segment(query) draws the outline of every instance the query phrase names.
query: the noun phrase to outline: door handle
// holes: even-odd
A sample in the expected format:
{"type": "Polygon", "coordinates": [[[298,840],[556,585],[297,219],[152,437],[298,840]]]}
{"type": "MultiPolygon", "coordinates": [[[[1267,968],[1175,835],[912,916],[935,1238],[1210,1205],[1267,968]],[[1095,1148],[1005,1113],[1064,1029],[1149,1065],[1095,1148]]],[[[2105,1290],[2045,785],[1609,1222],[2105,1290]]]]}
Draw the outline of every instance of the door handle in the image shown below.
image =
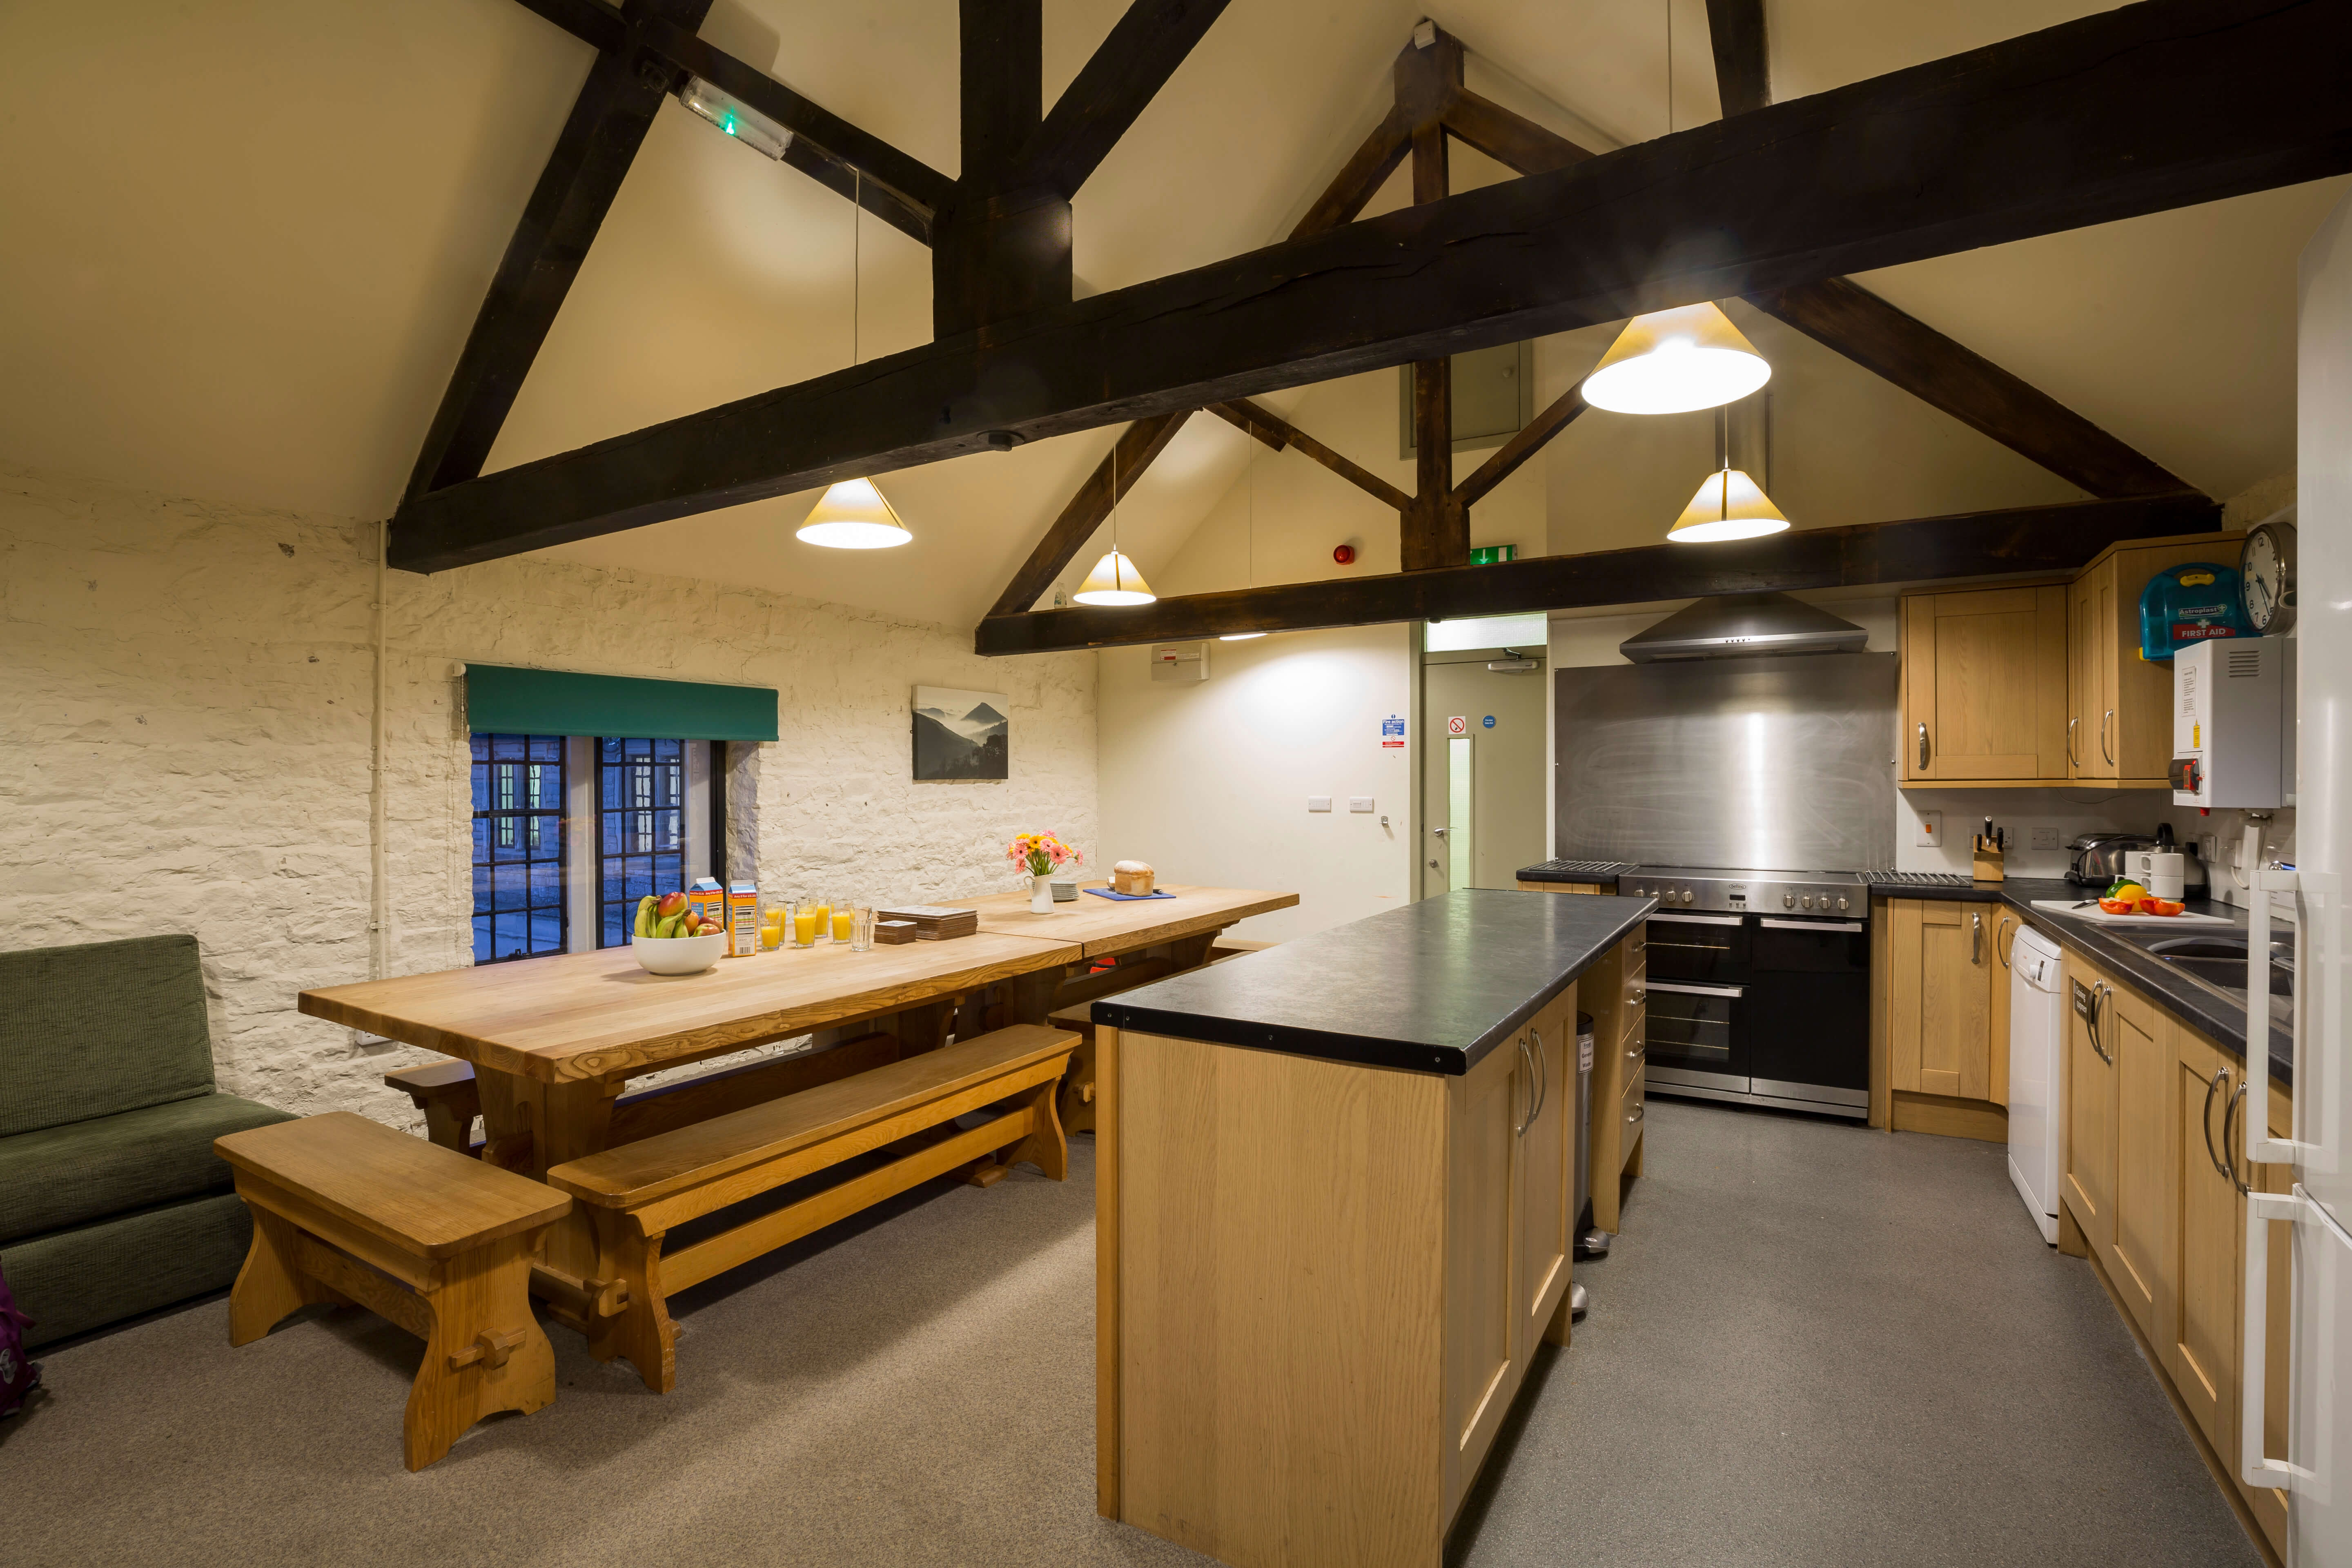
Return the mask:
{"type": "Polygon", "coordinates": [[[1929,756],[1929,745],[1928,728],[1923,721],[1916,726],[1917,766],[1923,770],[1928,765],[1929,756]]]}
{"type": "Polygon", "coordinates": [[[1645,1003],[1647,994],[1646,987],[1637,985],[1630,992],[1628,999],[1629,1005],[1639,1005],[1645,1003]]]}
{"type": "Polygon", "coordinates": [[[2106,763],[2111,765],[2116,761],[2112,750],[2110,736],[2111,724],[2116,711],[2108,709],[2103,715],[2100,725],[2100,733],[2103,754],[2106,763]]]}
{"type": "MultiPolygon", "coordinates": [[[[2311,1163],[2323,1170],[2335,1170],[2334,1157],[2324,1142],[2267,1136],[2270,1074],[2268,986],[2255,984],[2251,963],[2269,948],[2272,917],[2271,892],[2296,894],[2299,912],[2289,1030],[2291,1063],[2301,1082],[2306,1032],[2315,1032],[2322,1058],[2340,1061],[2345,1036],[2342,914],[2343,881],[2340,873],[2260,868],[2250,873],[2253,896],[2248,910],[2250,972],[2247,992],[2246,1079],[2257,1109],[2248,1114],[2264,1116],[2263,1129],[2248,1128],[2248,1159],[2258,1163],[2311,1163]],[[2308,963],[2326,971],[2313,1006],[2303,984],[2308,963]]],[[[2329,1124],[2315,1115],[2302,1119],[2305,1127],[2325,1131],[2329,1124]]]]}
{"type": "Polygon", "coordinates": [[[1738,999],[1744,997],[1745,986],[1662,982],[1650,986],[1651,990],[1664,994],[1685,994],[1738,999]]]}
{"type": "Polygon", "coordinates": [[[2114,1066],[2114,1058],[2103,1045],[2100,1037],[2099,1019],[2107,984],[2103,982],[2095,982],[2091,989],[2090,1009],[2086,1016],[2086,1028],[2090,1043],[2100,1058],[2110,1066],[2114,1066]]]}
{"type": "Polygon", "coordinates": [[[2225,1109],[2222,1133],[2222,1152],[2225,1163],[2225,1173],[2242,1196],[2249,1194],[2252,1188],[2238,1174],[2238,1161],[2231,1142],[2231,1127],[2245,1100],[2247,1084],[2242,1081],[2225,1109]]]}
{"type": "Polygon", "coordinates": [[[1434,836],[1441,837],[1446,837],[1449,828],[1445,826],[1437,826],[1431,829],[1434,836]]]}
{"type": "MultiPolygon", "coordinates": [[[[2315,1477],[2313,1470],[2266,1455],[2264,1441],[2268,1314],[2267,1300],[2270,1220],[2308,1224],[2326,1236],[2314,1237],[2314,1246],[2331,1238],[2352,1248],[2352,1238],[2297,1184],[2291,1194],[2249,1193],[2246,1199],[2241,1383],[2241,1474],[2248,1485],[2302,1491],[2315,1477]]],[[[2317,1380],[2316,1398],[2327,1398],[2326,1380],[2317,1380]]],[[[2330,1430],[2322,1414],[2318,1431],[2330,1430]]]]}
{"type": "Polygon", "coordinates": [[[2013,934],[2009,952],[2004,952],[2000,946],[2000,938],[2002,929],[2014,927],[2017,923],[2012,917],[2003,916],[1995,934],[1995,946],[1996,955],[2004,968],[2013,968],[2011,954],[2013,951],[2013,934]]]}
{"type": "Polygon", "coordinates": [[[1528,1109],[1526,1114],[1515,1126],[1515,1137],[1523,1137],[1534,1119],[1535,1111],[1534,1068],[1528,1053],[1526,1036],[1521,1036],[1517,1043],[1528,1083],[1528,1109]]]}
{"type": "Polygon", "coordinates": [[[1534,1047],[1530,1054],[1537,1080],[1536,1100],[1529,1115],[1529,1126],[1540,1115],[1549,1097],[1549,1075],[1548,1065],[1544,1059],[1542,1043],[1539,1032],[1531,1028],[1528,1033],[1534,1047]]]}
{"type": "Polygon", "coordinates": [[[1629,1126],[1639,1122],[1643,1119],[1644,1108],[1643,1104],[1637,1103],[1627,1111],[1626,1121],[1629,1126]]]}
{"type": "Polygon", "coordinates": [[[1971,965],[1980,965],[1983,931],[1981,915],[1980,911],[1971,913],[1971,965]]]}
{"type": "Polygon", "coordinates": [[[2223,1068],[2211,1079],[2208,1080],[2208,1090],[2200,1115],[2200,1125],[2210,1163],[2220,1175],[2231,1177],[2231,1170],[2214,1151],[2210,1121],[2211,1105],[2215,1093],[2230,1075],[2228,1068],[2223,1068]]]}
{"type": "Polygon", "coordinates": [[[2077,736],[2079,722],[2079,717],[2070,717],[2068,721],[2066,745],[2067,757],[2070,763],[2079,765],[2080,758],[2077,752],[2077,736]]]}

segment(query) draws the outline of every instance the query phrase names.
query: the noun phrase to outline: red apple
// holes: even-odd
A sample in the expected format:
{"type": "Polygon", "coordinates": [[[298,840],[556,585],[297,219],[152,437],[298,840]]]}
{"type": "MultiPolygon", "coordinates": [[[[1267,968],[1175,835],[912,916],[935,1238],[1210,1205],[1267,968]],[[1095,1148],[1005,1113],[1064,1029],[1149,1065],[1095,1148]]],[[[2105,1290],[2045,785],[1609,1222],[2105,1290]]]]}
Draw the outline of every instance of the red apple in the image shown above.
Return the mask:
{"type": "Polygon", "coordinates": [[[672,891],[662,895],[656,908],[657,917],[666,919],[678,914],[687,909],[687,895],[682,891],[672,891]]]}

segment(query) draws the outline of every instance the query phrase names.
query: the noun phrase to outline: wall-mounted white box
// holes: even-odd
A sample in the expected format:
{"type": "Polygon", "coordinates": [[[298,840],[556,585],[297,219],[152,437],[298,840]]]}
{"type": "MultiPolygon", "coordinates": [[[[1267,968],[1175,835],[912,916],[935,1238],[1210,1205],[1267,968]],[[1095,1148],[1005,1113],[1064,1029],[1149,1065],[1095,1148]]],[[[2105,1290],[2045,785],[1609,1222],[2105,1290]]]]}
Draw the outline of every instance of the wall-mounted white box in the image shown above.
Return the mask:
{"type": "Polygon", "coordinates": [[[2174,659],[2174,743],[2169,773],[2173,804],[2208,808],[2273,809],[2290,803],[2295,774],[2294,642],[2284,637],[2209,641],[2181,648],[2174,659]]]}
{"type": "Polygon", "coordinates": [[[1328,813],[1333,810],[1333,796],[1309,796],[1307,800],[1307,810],[1311,813],[1328,813]]]}
{"type": "Polygon", "coordinates": [[[1208,677],[1207,644],[1203,641],[1157,645],[1153,646],[1150,678],[1155,682],[1194,683],[1204,681],[1208,677]]]}
{"type": "Polygon", "coordinates": [[[1349,812],[1359,814],[1370,814],[1375,809],[1373,797],[1349,797],[1349,812]]]}

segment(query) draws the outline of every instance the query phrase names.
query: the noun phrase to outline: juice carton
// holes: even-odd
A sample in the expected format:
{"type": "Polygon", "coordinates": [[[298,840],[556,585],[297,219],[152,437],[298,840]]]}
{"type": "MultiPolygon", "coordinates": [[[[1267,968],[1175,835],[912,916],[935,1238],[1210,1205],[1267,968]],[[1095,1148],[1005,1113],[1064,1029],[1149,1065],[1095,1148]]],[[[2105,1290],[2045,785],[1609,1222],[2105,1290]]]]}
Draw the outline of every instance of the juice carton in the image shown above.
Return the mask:
{"type": "Polygon", "coordinates": [[[759,908],[756,884],[749,880],[732,882],[728,889],[728,927],[730,938],[728,956],[750,956],[759,952],[759,908]]]}
{"type": "Polygon", "coordinates": [[[688,908],[700,916],[706,931],[726,929],[727,919],[727,898],[724,887],[714,879],[705,877],[694,881],[688,889],[688,908]]]}

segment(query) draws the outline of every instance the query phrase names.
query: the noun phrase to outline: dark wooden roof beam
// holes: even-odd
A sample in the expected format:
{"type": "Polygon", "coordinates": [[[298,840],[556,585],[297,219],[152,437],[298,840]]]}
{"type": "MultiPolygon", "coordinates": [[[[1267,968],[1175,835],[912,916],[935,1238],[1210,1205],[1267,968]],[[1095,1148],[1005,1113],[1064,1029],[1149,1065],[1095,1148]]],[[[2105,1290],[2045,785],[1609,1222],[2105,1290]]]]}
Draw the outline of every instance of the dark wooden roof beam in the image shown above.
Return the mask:
{"type": "Polygon", "coordinates": [[[1245,398],[1212,405],[1212,411],[1276,451],[1291,447],[1351,482],[1381,503],[1402,510],[1411,506],[1413,498],[1258,404],[1245,398]]]}
{"type": "Polygon", "coordinates": [[[436,570],[990,448],[998,432],[1033,439],[1612,321],[1644,310],[1777,289],[2339,174],[2352,169],[2352,99],[2334,78],[2352,46],[2352,7],[2317,0],[2146,0],[2022,37],[1402,211],[1087,299],[412,498],[393,522],[394,564],[436,570]]]}
{"type": "Polygon", "coordinates": [[[1229,0],[1134,0],[1045,118],[1014,161],[1013,182],[1049,189],[1066,200],[1074,196],[1223,11],[1229,0]]]}

